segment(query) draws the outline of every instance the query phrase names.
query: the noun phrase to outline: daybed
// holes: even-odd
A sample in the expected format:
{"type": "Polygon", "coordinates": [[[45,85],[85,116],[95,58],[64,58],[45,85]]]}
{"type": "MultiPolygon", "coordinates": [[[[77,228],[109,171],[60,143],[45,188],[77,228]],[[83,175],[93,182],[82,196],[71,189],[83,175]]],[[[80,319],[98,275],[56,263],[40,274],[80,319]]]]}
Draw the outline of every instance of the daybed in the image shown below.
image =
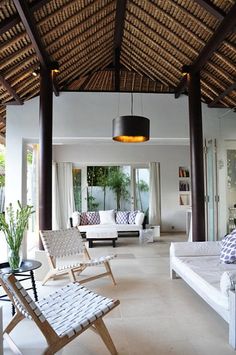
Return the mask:
{"type": "Polygon", "coordinates": [[[111,228],[116,230],[118,232],[139,232],[143,229],[144,213],[139,211],[120,211],[116,212],[113,210],[106,210],[108,211],[86,212],[78,213],[80,212],[74,212],[71,219],[70,219],[72,227],[77,227],[81,233],[85,233],[90,230],[111,228]]]}
{"type": "Polygon", "coordinates": [[[236,264],[224,264],[220,263],[220,258],[221,242],[180,242],[178,243],[171,243],[170,250],[170,268],[171,278],[173,279],[179,276],[213,308],[225,321],[229,323],[229,344],[236,350],[236,297],[235,293],[236,273],[236,264]]]}

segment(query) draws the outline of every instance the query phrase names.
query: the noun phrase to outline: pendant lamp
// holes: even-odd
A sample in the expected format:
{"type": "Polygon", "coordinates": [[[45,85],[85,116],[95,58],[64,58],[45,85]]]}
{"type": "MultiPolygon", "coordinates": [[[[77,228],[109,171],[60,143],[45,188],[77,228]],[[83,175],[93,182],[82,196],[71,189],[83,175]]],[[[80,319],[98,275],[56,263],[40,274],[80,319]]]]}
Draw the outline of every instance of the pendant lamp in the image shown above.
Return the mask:
{"type": "Polygon", "coordinates": [[[127,143],[139,143],[144,142],[149,140],[150,136],[150,124],[148,118],[142,116],[138,116],[133,114],[133,93],[131,93],[131,115],[127,115],[121,116],[114,118],[112,124],[112,128],[113,140],[120,142],[127,143]]]}

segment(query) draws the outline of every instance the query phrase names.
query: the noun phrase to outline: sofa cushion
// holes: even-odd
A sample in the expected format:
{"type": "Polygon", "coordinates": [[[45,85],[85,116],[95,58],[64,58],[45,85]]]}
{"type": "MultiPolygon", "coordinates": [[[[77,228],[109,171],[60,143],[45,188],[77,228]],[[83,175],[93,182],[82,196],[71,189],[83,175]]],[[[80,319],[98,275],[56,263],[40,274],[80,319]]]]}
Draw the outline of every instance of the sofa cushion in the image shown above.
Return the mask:
{"type": "Polygon", "coordinates": [[[87,222],[88,225],[91,225],[100,224],[100,219],[99,212],[86,212],[87,222]]]}
{"type": "Polygon", "coordinates": [[[231,263],[235,263],[236,261],[236,229],[229,234],[225,236],[222,240],[222,245],[220,255],[220,259],[222,263],[230,264],[231,263]]]}
{"type": "Polygon", "coordinates": [[[145,214],[142,212],[138,212],[136,215],[135,220],[135,224],[138,225],[142,225],[144,220],[145,214]]]}
{"type": "Polygon", "coordinates": [[[80,213],[77,211],[76,211],[72,213],[72,226],[75,227],[79,225],[80,225],[80,213]]]}
{"type": "Polygon", "coordinates": [[[115,214],[114,210],[106,210],[104,211],[99,211],[100,220],[100,224],[113,224],[117,223],[115,221],[115,214]]]}
{"type": "Polygon", "coordinates": [[[137,210],[133,211],[132,210],[129,214],[129,222],[127,223],[131,224],[135,224],[135,218],[136,216],[139,211],[137,210]]]}
{"type": "Polygon", "coordinates": [[[80,215],[80,225],[87,225],[88,223],[87,217],[87,213],[86,212],[82,212],[80,215]]]}
{"type": "Polygon", "coordinates": [[[116,223],[119,224],[128,224],[129,222],[129,216],[130,212],[128,211],[117,211],[116,214],[116,223]]]}

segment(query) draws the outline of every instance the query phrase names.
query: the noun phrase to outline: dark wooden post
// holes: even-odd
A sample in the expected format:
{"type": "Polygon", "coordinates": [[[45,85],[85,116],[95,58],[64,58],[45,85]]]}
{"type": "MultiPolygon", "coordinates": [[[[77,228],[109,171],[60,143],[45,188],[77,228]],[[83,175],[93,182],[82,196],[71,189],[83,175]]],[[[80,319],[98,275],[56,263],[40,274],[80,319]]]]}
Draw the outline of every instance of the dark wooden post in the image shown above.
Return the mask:
{"type": "Polygon", "coordinates": [[[194,72],[189,71],[188,78],[188,84],[189,88],[188,92],[189,102],[189,114],[190,136],[190,146],[191,168],[191,179],[192,201],[192,235],[193,241],[205,241],[205,213],[204,190],[204,175],[203,152],[203,144],[202,121],[201,99],[200,84],[200,72],[194,72]]]}
{"type": "MultiPolygon", "coordinates": [[[[52,120],[52,98],[53,94],[52,87],[52,80],[51,71],[49,68],[41,67],[40,72],[40,101],[39,124],[39,128],[40,132],[39,137],[39,230],[52,229],[52,120]]],[[[42,251],[43,247],[40,239],[39,243],[39,247],[42,251]]]]}

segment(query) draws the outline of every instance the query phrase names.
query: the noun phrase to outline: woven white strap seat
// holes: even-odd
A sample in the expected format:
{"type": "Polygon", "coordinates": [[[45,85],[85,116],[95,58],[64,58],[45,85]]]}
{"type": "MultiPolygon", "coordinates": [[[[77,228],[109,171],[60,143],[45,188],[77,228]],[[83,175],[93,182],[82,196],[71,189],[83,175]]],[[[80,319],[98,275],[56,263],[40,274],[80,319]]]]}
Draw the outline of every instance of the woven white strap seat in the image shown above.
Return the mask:
{"type": "MultiPolygon", "coordinates": [[[[4,274],[0,274],[0,283],[13,303],[16,309],[16,313],[14,317],[7,326],[4,331],[4,335],[15,354],[17,348],[9,334],[22,319],[27,318],[34,321],[46,339],[48,347],[44,353],[45,355],[54,354],[77,336],[90,327],[98,333],[101,337],[111,354],[118,354],[107,329],[101,317],[105,315],[118,305],[119,301],[104,297],[93,292],[82,286],[78,283],[71,283],[63,287],[52,294],[44,298],[38,302],[34,302],[30,296],[13,274],[9,275],[4,274]]],[[[21,354],[21,351],[16,353],[21,354]]]]}
{"type": "Polygon", "coordinates": [[[103,262],[108,262],[113,259],[118,255],[115,254],[111,254],[113,255],[102,256],[98,258],[94,259],[90,259],[86,261],[76,263],[66,264],[68,263],[64,264],[62,262],[62,264],[57,266],[57,270],[65,270],[69,268],[74,268],[79,267],[84,265],[87,266],[92,266],[101,265],[105,263],[103,262]]]}
{"type": "Polygon", "coordinates": [[[71,281],[76,281],[76,277],[87,267],[101,265],[105,265],[106,272],[95,275],[84,279],[79,279],[80,283],[88,282],[101,277],[110,276],[114,285],[116,284],[109,262],[117,255],[111,255],[101,256],[97,258],[91,259],[82,239],[80,232],[77,228],[70,228],[72,229],[60,230],[54,230],[40,231],[40,235],[46,252],[47,252],[50,268],[50,269],[43,281],[43,285],[50,279],[63,274],[68,273],[71,281]]]}
{"type": "Polygon", "coordinates": [[[115,303],[114,300],[101,296],[76,283],[71,283],[56,292],[41,300],[37,304],[42,313],[52,327],[59,336],[63,336],[66,335],[70,337],[77,333],[100,317],[108,313],[111,309],[115,307],[115,303]]]}

